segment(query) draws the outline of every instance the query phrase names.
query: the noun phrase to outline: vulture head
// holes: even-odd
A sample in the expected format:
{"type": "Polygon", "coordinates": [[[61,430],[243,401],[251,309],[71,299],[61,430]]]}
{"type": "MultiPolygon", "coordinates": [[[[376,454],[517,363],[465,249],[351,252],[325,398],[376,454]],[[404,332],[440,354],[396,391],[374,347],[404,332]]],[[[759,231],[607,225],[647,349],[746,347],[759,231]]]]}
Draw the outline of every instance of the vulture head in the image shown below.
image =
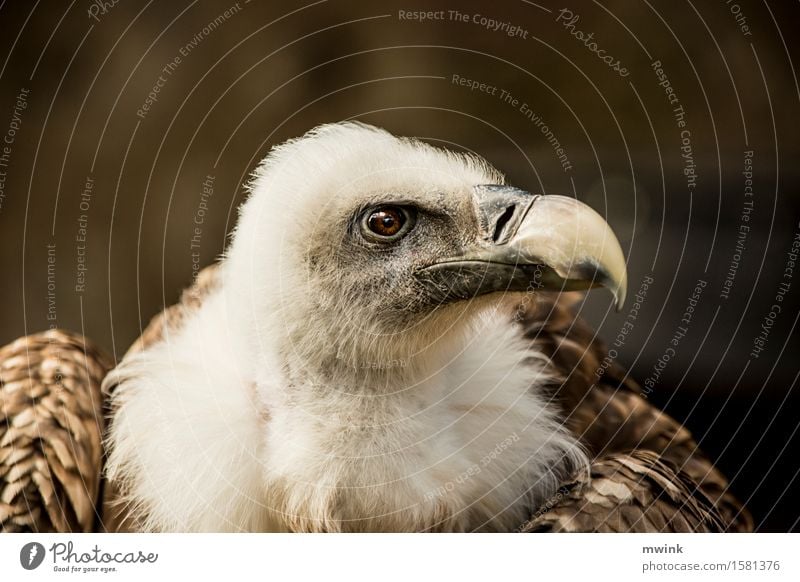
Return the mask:
{"type": "Polygon", "coordinates": [[[521,293],[533,294],[538,290],[577,290],[603,284],[613,292],[618,306],[625,300],[626,266],[618,241],[605,221],[592,209],[571,197],[534,195],[504,183],[504,177],[480,158],[441,150],[420,141],[396,137],[383,130],[360,123],[323,125],[302,137],[275,148],[258,169],[250,185],[251,196],[243,208],[228,258],[231,287],[241,292],[236,301],[244,324],[252,327],[256,337],[251,345],[281,353],[280,358],[324,379],[350,371],[365,379],[377,371],[414,369],[473,320],[472,315],[518,303],[521,293]]]}

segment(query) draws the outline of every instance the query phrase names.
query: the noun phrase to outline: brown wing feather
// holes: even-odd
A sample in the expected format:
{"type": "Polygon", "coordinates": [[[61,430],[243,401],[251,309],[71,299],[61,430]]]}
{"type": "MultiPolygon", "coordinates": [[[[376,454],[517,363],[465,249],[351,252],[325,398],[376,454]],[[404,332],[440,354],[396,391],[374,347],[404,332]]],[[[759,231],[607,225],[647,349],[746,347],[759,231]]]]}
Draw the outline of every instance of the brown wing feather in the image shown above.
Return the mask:
{"type": "Polygon", "coordinates": [[[49,331],[24,337],[0,349],[0,509],[0,531],[71,532],[91,532],[95,521],[102,461],[103,410],[100,383],[111,366],[111,360],[81,336],[60,330],[49,331]]]}
{"type": "MultiPolygon", "coordinates": [[[[524,322],[527,337],[535,347],[550,357],[557,374],[564,380],[552,393],[565,415],[567,425],[581,440],[595,458],[591,473],[599,472],[605,475],[603,483],[615,481],[639,493],[640,498],[649,502],[622,503],[614,510],[631,517],[637,510],[641,515],[641,522],[655,527],[662,522],[676,501],[656,478],[668,479],[682,491],[680,498],[687,504],[682,513],[664,522],[667,531],[679,531],[685,524],[698,525],[697,515],[705,515],[703,528],[720,525],[723,531],[752,531],[753,523],[749,514],[729,491],[727,480],[700,450],[687,429],[648,402],[635,382],[618,363],[605,361],[608,352],[593,330],[573,314],[564,300],[544,297],[528,313],[524,322]],[[622,464],[624,459],[637,468],[608,474],[609,470],[622,464]],[[659,494],[651,500],[646,493],[647,488],[659,494]],[[632,487],[631,478],[641,479],[640,486],[632,487]],[[703,507],[699,514],[697,504],[703,507]]],[[[573,531],[604,530],[603,520],[608,512],[608,498],[597,506],[592,503],[600,500],[590,481],[578,476],[572,486],[570,497],[584,495],[586,503],[582,507],[582,519],[571,522],[573,531]]],[[[578,507],[573,499],[563,509],[564,516],[569,515],[578,507]]],[[[557,505],[548,511],[548,520],[562,510],[557,505]]],[[[622,514],[616,516],[624,523],[622,514]]]]}
{"type": "Polygon", "coordinates": [[[712,501],[683,473],[652,451],[638,450],[625,454],[611,454],[594,462],[588,475],[580,475],[568,483],[520,529],[524,532],[720,532],[726,529],[721,517],[714,509],[712,501]]]}

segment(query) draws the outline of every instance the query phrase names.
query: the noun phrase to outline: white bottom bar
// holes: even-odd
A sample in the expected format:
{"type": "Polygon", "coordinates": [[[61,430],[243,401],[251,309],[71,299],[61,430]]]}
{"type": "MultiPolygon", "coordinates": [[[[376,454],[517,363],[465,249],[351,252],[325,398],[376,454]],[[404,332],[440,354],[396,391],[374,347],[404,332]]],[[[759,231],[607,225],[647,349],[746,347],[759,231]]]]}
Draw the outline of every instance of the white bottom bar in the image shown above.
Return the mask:
{"type": "Polygon", "coordinates": [[[797,564],[800,538],[795,534],[582,534],[578,535],[462,534],[353,534],[349,535],[253,534],[123,534],[43,535],[0,534],[0,579],[5,580],[35,580],[92,578],[113,580],[178,579],[271,580],[279,579],[369,581],[487,580],[494,582],[549,577],[560,580],[577,580],[581,577],[623,580],[667,579],[672,580],[799,580],[797,564]]]}

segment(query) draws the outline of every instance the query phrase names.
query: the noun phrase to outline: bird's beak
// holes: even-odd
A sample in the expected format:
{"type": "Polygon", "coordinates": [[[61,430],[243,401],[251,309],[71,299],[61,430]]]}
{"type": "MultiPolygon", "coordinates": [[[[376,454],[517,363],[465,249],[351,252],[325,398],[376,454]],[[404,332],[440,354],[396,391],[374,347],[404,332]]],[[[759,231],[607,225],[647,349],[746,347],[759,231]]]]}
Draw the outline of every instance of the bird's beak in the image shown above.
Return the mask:
{"type": "Polygon", "coordinates": [[[476,187],[474,194],[481,237],[477,244],[458,256],[450,257],[422,269],[417,274],[418,279],[427,286],[436,301],[462,300],[491,292],[549,290],[566,291],[579,290],[602,285],[612,290],[618,311],[625,300],[627,280],[625,259],[616,236],[603,218],[588,206],[572,198],[553,195],[532,195],[519,189],[503,186],[488,185],[476,187]]]}

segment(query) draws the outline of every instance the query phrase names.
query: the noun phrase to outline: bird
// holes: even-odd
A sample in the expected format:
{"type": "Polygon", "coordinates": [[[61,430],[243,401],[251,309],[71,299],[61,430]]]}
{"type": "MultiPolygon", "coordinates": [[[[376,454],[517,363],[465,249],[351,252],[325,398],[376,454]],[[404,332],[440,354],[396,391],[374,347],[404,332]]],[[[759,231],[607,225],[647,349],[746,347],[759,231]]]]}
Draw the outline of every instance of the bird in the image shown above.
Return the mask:
{"type": "MultiPolygon", "coordinates": [[[[397,137],[382,129],[353,121],[323,125],[272,149],[253,174],[229,244],[220,261],[204,269],[178,302],[155,317],[113,370],[103,375],[104,461],[86,471],[94,478],[101,474],[101,493],[91,490],[101,531],[216,531],[368,532],[747,531],[753,527],[749,513],[730,491],[726,478],[700,450],[687,429],[645,399],[639,386],[616,360],[602,366],[609,354],[595,332],[574,313],[575,294],[600,285],[610,290],[618,307],[626,300],[627,272],[624,255],[611,228],[601,216],[574,197],[534,194],[507,184],[504,176],[479,156],[440,149],[418,139],[397,137]]],[[[96,370],[110,370],[105,356],[97,356],[96,370]]],[[[86,357],[91,350],[73,340],[73,349],[86,357]]],[[[9,458],[0,456],[0,478],[9,458]]],[[[45,451],[38,456],[46,464],[53,456],[45,451]]]]}

